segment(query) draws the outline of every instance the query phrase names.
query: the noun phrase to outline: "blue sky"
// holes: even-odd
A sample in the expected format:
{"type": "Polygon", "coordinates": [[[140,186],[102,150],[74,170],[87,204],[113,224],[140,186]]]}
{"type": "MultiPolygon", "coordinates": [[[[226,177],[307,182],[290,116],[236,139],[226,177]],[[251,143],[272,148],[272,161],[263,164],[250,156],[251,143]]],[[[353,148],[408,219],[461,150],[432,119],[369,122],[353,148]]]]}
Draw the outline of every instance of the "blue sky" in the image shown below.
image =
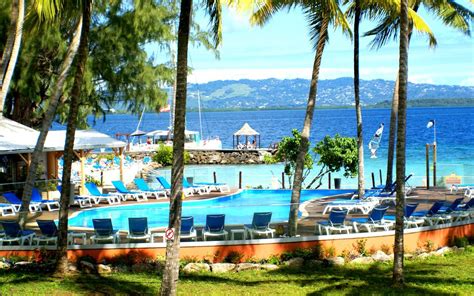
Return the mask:
{"type": "MultiPolygon", "coordinates": [[[[247,17],[226,9],[223,16],[223,43],[220,49],[220,60],[216,59],[213,54],[202,48],[190,47],[190,58],[189,65],[194,69],[189,78],[190,83],[202,83],[210,81],[228,79],[301,78],[309,79],[314,57],[313,47],[309,40],[309,35],[305,18],[300,10],[282,11],[277,14],[263,27],[253,27],[249,25],[247,17]]],[[[417,34],[413,36],[409,54],[409,82],[474,86],[474,39],[445,27],[423,9],[420,13],[437,37],[438,45],[435,49],[429,49],[426,37],[417,34]]],[[[360,63],[361,67],[361,79],[378,79],[395,80],[398,64],[398,43],[392,42],[377,50],[370,49],[368,45],[371,39],[367,37],[361,39],[360,63]]],[[[330,29],[330,43],[326,47],[323,57],[320,79],[332,79],[340,77],[352,77],[352,42],[339,31],[330,29]]],[[[207,27],[207,19],[198,14],[196,18],[202,27],[207,27]]],[[[364,21],[361,28],[362,32],[374,26],[374,22],[364,21]]],[[[457,1],[473,10],[474,6],[467,1],[457,1]]]]}

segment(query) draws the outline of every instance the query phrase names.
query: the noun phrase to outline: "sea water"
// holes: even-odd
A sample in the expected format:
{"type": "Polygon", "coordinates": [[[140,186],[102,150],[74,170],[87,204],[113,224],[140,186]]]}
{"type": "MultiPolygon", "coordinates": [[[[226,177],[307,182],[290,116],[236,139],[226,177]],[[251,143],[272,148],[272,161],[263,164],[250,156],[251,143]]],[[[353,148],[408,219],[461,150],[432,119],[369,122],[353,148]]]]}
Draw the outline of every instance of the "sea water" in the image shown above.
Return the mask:
{"type": "MultiPolygon", "coordinates": [[[[434,119],[436,123],[437,163],[437,175],[439,183],[442,177],[453,173],[462,176],[462,183],[474,183],[474,107],[444,107],[442,108],[410,108],[407,112],[406,174],[413,173],[412,185],[420,185],[426,183],[426,162],[425,145],[434,141],[434,129],[425,127],[429,120],[434,119]]],[[[305,113],[305,110],[270,110],[261,111],[202,112],[202,138],[219,137],[223,144],[223,148],[232,148],[233,142],[232,135],[246,122],[260,134],[262,147],[266,147],[278,142],[285,136],[291,136],[291,130],[295,128],[301,130],[305,113]]],[[[195,181],[211,181],[213,172],[217,174],[218,182],[226,182],[233,186],[237,186],[239,172],[242,171],[243,187],[271,187],[272,183],[281,182],[282,164],[274,165],[221,165],[187,166],[185,174],[189,177],[194,177],[195,181]]],[[[363,114],[364,144],[366,183],[371,184],[371,172],[375,173],[376,183],[379,183],[379,169],[385,179],[390,115],[390,109],[364,109],[363,114]],[[372,159],[367,145],[380,123],[385,123],[385,128],[376,159],[372,159]]],[[[315,111],[310,140],[312,147],[327,135],[333,136],[338,133],[342,136],[356,137],[356,121],[354,109],[325,109],[315,111]]],[[[100,120],[94,125],[90,117],[92,128],[113,136],[117,133],[132,133],[137,127],[139,116],[123,114],[108,114],[104,123],[100,120]]],[[[169,128],[169,113],[145,113],[139,129],[145,131],[169,128]]],[[[195,112],[187,112],[186,129],[200,131],[199,114],[195,112]]],[[[354,187],[357,183],[356,178],[343,179],[342,185],[346,188],[354,187]]],[[[307,180],[310,180],[318,169],[316,166],[307,180]]],[[[169,178],[169,170],[164,169],[161,173],[169,178]]],[[[339,172],[331,177],[342,177],[339,172]]],[[[327,187],[327,180],[324,180],[323,187],[327,187]]],[[[432,170],[432,161],[429,168],[432,170]]]]}

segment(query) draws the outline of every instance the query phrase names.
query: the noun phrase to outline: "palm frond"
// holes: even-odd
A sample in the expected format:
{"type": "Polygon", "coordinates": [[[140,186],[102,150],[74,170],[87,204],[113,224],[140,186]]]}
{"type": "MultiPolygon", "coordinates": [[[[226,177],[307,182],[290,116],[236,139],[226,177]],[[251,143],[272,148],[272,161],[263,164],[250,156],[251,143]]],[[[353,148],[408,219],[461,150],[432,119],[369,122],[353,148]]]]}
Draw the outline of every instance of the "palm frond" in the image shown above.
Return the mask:
{"type": "Polygon", "coordinates": [[[467,35],[470,36],[470,25],[474,18],[474,13],[467,8],[452,0],[426,0],[425,7],[443,22],[443,24],[454,29],[458,30],[467,35]]]}
{"type": "Polygon", "coordinates": [[[414,28],[417,32],[427,36],[429,41],[429,46],[432,47],[436,47],[437,43],[437,41],[434,35],[429,26],[415,11],[410,8],[408,10],[409,17],[412,23],[414,28]]]}
{"type": "Polygon", "coordinates": [[[217,48],[220,44],[222,40],[222,11],[221,0],[206,0],[205,3],[206,9],[208,14],[210,18],[210,23],[212,30],[213,36],[213,40],[217,48]]]}

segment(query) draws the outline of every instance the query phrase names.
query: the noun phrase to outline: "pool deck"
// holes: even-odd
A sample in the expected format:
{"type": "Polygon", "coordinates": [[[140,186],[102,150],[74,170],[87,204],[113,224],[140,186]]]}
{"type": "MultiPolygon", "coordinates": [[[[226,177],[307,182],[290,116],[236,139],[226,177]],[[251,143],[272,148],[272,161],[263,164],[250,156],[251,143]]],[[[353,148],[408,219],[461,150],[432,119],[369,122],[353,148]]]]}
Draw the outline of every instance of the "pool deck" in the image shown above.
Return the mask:
{"type": "MultiPolygon", "coordinates": [[[[314,234],[316,221],[326,220],[328,215],[322,215],[325,204],[335,199],[335,197],[331,198],[317,199],[306,204],[304,207],[308,214],[300,220],[298,226],[298,233],[303,236],[314,234]]],[[[433,189],[429,190],[417,188],[406,199],[406,203],[419,203],[417,210],[426,210],[431,206],[434,201],[439,200],[450,202],[456,198],[461,197],[461,194],[455,195],[449,193],[449,190],[444,189],[433,189]]],[[[44,211],[40,213],[30,214],[28,218],[28,228],[34,229],[38,228],[35,222],[36,219],[58,219],[58,211],[50,212],[44,211]]],[[[186,200],[200,200],[214,198],[235,193],[239,190],[233,190],[229,193],[213,193],[205,195],[187,197],[186,200]]],[[[139,204],[154,203],[161,203],[168,202],[168,199],[162,199],[157,201],[153,199],[139,204]]],[[[72,215],[77,212],[83,210],[77,206],[70,207],[69,215],[72,215]]],[[[359,213],[354,214],[349,214],[347,218],[367,216],[359,213]]],[[[286,223],[276,223],[272,223],[270,227],[274,228],[279,224],[286,228],[286,223]]],[[[394,214],[394,207],[392,202],[387,214],[394,214]]],[[[138,204],[134,201],[126,201],[121,203],[123,205],[138,204]]],[[[18,218],[15,216],[13,217],[1,217],[2,220],[12,220],[18,218]]],[[[237,228],[242,228],[242,225],[229,225],[228,229],[237,228]]],[[[94,205],[93,208],[100,207],[105,207],[110,206],[107,204],[94,205]]],[[[162,232],[164,229],[153,229],[152,232],[162,232]]],[[[125,241],[126,233],[121,233],[121,238],[125,241]]],[[[338,195],[338,199],[344,198],[338,195]]],[[[350,196],[345,198],[350,199],[350,196]]]]}

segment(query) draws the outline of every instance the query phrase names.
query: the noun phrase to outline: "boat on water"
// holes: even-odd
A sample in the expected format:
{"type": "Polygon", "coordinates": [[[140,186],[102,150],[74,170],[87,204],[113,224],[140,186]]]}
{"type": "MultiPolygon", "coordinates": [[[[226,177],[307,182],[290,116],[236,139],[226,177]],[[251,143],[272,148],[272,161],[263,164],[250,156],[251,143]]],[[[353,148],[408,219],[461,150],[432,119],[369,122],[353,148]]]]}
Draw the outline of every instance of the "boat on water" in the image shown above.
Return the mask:
{"type": "MultiPolygon", "coordinates": [[[[145,143],[140,142],[134,143],[132,142],[129,146],[129,151],[153,151],[157,149],[160,145],[172,146],[173,134],[170,130],[154,130],[143,135],[147,139],[145,143]]],[[[222,144],[221,140],[217,136],[216,138],[202,139],[199,132],[195,131],[185,130],[185,149],[190,150],[218,150],[222,149],[222,144]]]]}

